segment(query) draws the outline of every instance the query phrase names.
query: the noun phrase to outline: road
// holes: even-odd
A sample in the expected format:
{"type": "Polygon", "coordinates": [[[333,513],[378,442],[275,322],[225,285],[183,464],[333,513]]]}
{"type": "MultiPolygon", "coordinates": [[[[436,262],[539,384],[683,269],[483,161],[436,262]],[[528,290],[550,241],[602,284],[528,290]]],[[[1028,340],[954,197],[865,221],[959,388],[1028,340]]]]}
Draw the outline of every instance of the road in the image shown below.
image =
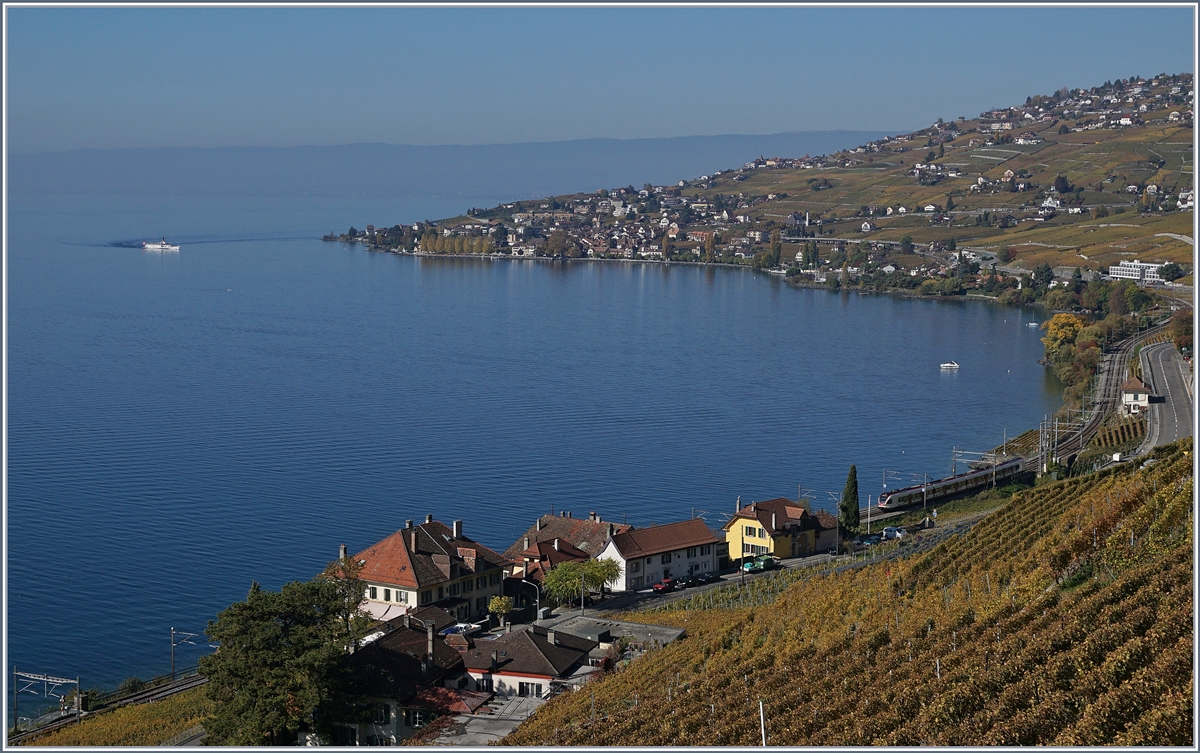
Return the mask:
{"type": "Polygon", "coordinates": [[[1193,407],[1191,394],[1188,389],[1190,378],[1187,362],[1183,361],[1172,343],[1166,342],[1148,346],[1141,351],[1140,358],[1144,379],[1156,395],[1163,398],[1163,402],[1154,402],[1149,407],[1146,439],[1138,452],[1145,452],[1155,447],[1171,443],[1192,434],[1193,407]]]}

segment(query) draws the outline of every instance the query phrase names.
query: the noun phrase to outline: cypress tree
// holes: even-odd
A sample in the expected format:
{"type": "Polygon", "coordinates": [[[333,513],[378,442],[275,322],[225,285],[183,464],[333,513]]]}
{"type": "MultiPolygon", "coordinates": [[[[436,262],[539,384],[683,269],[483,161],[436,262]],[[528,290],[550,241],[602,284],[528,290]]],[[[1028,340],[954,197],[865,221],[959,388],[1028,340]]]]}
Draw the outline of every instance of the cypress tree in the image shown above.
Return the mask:
{"type": "Polygon", "coordinates": [[[856,466],[852,464],[849,470],[846,482],[839,505],[840,522],[843,527],[849,530],[857,530],[859,523],[859,496],[857,479],[856,466]]]}

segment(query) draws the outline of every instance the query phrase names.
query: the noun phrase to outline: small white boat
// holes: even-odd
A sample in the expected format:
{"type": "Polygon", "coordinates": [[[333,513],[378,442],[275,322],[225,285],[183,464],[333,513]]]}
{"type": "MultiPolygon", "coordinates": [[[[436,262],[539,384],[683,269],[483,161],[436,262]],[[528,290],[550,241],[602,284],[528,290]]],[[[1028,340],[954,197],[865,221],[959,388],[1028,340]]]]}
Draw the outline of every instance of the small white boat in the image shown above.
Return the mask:
{"type": "Polygon", "coordinates": [[[956,370],[960,368],[959,364],[954,361],[943,363],[939,365],[942,370],[956,370]]]}
{"type": "Polygon", "coordinates": [[[142,247],[144,250],[151,251],[179,251],[181,246],[168,244],[163,237],[160,243],[151,243],[143,242],[142,247]]]}
{"type": "Polygon", "coordinates": [[[1037,322],[1030,322],[1026,324],[1029,327],[1039,327],[1041,323],[1037,322]]]}

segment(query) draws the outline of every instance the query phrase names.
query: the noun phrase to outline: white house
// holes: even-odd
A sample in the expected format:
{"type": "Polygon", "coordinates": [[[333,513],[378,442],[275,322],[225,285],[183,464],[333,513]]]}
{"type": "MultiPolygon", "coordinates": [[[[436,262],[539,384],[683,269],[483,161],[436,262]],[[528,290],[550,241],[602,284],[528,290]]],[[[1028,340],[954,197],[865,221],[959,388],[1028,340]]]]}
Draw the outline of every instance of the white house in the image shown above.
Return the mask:
{"type": "Polygon", "coordinates": [[[1138,378],[1133,377],[1121,385],[1121,405],[1122,413],[1126,415],[1138,414],[1147,410],[1149,405],[1150,391],[1149,387],[1138,378]]]}
{"type": "Polygon", "coordinates": [[[862,232],[869,232],[875,230],[876,226],[872,223],[868,221],[863,223],[861,227],[862,232]]]}
{"type": "Polygon", "coordinates": [[[617,561],[621,571],[613,586],[613,591],[632,591],[646,588],[663,579],[716,570],[717,557],[716,546],[720,542],[700,518],[681,522],[632,530],[613,536],[597,558],[617,561]]]}

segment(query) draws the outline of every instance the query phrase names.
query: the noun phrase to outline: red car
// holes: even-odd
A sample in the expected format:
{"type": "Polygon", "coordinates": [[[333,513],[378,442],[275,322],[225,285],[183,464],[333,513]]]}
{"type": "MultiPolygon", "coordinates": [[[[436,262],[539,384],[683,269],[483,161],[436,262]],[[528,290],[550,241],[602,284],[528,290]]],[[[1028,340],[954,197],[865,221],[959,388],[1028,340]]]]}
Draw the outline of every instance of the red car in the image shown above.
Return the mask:
{"type": "Polygon", "coordinates": [[[667,593],[676,589],[677,579],[673,578],[665,578],[665,579],[653,585],[652,590],[656,593],[667,593]]]}

